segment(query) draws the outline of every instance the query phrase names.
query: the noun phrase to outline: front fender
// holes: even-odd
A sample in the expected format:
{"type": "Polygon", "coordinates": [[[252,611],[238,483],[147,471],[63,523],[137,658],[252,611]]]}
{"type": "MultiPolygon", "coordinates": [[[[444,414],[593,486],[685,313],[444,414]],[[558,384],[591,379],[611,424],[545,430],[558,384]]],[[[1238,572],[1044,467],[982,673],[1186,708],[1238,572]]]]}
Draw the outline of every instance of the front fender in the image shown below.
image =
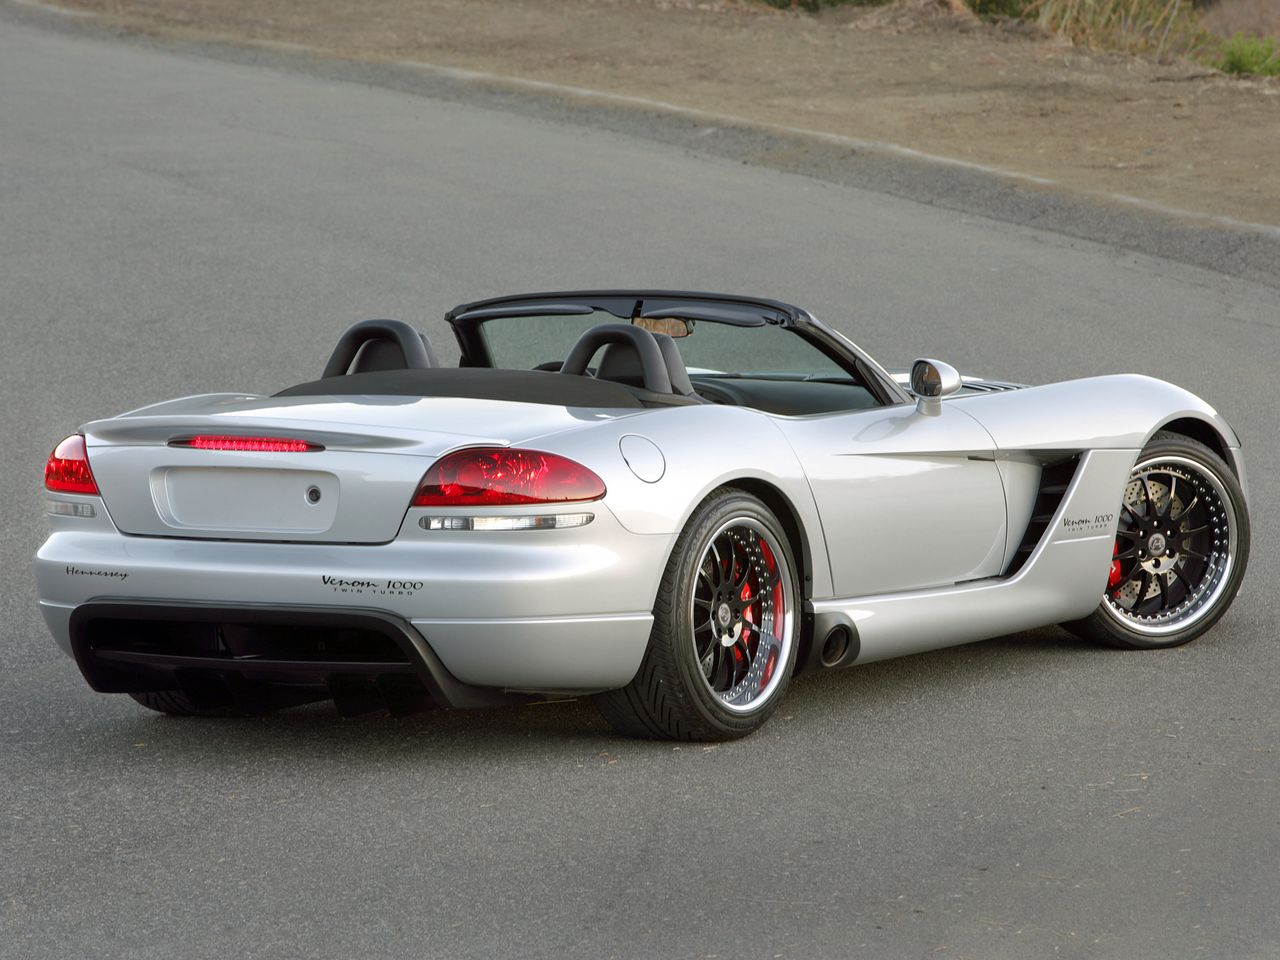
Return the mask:
{"type": "Polygon", "coordinates": [[[998,449],[1006,451],[1043,451],[1099,449],[1141,449],[1161,427],[1180,419],[1195,419],[1211,425],[1228,449],[1240,447],[1239,439],[1225,419],[1208,403],[1181,387],[1151,377],[1130,374],[1094,377],[981,396],[961,397],[948,401],[971,415],[989,431],[998,449]]]}

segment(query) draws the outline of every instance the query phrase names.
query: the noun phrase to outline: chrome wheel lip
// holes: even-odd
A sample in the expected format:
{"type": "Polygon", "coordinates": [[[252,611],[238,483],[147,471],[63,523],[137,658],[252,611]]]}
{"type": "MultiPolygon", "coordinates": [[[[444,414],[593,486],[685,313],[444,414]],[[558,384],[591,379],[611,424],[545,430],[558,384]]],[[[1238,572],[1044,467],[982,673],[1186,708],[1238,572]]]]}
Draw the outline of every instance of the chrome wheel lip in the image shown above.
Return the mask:
{"type": "MultiPolygon", "coordinates": [[[[703,687],[725,710],[738,715],[747,715],[763,709],[771,700],[784,679],[792,648],[795,642],[796,622],[795,599],[793,595],[791,570],[780,539],[755,517],[740,515],[721,523],[713,533],[703,541],[691,574],[689,608],[690,623],[693,627],[688,640],[693,649],[695,670],[703,687]],[[716,690],[704,671],[698,657],[696,632],[699,612],[695,603],[699,572],[709,556],[716,541],[735,528],[745,528],[766,542],[774,560],[781,585],[782,611],[774,613],[774,619],[781,624],[781,636],[772,635],[781,642],[777,650],[774,671],[764,688],[755,692],[746,702],[733,702],[739,696],[727,696],[734,688],[727,692],[716,690]]],[[[768,654],[762,643],[751,662],[747,678],[739,686],[746,683],[754,673],[757,659],[766,659],[768,654]]],[[[722,646],[719,637],[713,637],[712,646],[722,646]]],[[[726,649],[733,644],[723,644],[726,649]]]]}
{"type": "Polygon", "coordinates": [[[1145,473],[1167,465],[1194,472],[1208,484],[1223,507],[1223,522],[1226,527],[1225,557],[1219,566],[1207,574],[1213,581],[1202,595],[1197,597],[1185,613],[1165,620],[1136,616],[1114,602],[1109,589],[1104,592],[1101,607],[1110,617],[1129,630],[1151,639],[1161,639],[1180,633],[1209,615],[1217,606],[1220,599],[1227,590],[1236,561],[1238,542],[1236,527],[1239,515],[1237,506],[1221,477],[1212,468],[1201,462],[1183,455],[1171,454],[1151,457],[1136,463],[1125,486],[1145,473]]]}

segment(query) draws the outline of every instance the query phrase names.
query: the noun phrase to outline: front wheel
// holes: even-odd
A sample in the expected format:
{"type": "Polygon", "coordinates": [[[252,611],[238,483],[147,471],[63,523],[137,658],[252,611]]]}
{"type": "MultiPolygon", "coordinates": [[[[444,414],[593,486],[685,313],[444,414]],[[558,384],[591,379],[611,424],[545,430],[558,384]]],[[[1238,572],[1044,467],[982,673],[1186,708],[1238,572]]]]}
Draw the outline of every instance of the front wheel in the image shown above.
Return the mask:
{"type": "Polygon", "coordinates": [[[1087,618],[1062,625],[1079,636],[1126,649],[1150,649],[1183,645],[1205,632],[1221,617],[1235,597],[1247,565],[1250,543],[1249,519],[1242,490],[1233,472],[1218,455],[1197,441],[1172,433],[1158,433],[1142,452],[1122,493],[1119,524],[1107,585],[1098,608],[1087,618]]]}
{"type": "Polygon", "coordinates": [[[728,487],[709,498],[695,512],[676,543],[659,587],[650,642],[636,677],[626,687],[596,696],[597,707],[618,731],[631,736],[686,740],[723,740],[745,736],[760,727],[777,706],[789,682],[797,654],[799,585],[790,545],[778,520],[760,499],[728,487]]]}

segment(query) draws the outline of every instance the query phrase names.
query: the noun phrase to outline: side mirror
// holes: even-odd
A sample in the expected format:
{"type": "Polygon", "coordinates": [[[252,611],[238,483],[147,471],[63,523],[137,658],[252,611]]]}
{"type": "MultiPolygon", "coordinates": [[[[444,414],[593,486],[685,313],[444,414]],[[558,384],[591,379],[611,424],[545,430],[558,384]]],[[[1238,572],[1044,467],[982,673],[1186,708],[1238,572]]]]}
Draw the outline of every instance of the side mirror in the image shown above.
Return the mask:
{"type": "Polygon", "coordinates": [[[917,410],[924,415],[937,415],[941,409],[941,399],[957,392],[962,386],[961,376],[955,368],[939,360],[927,359],[917,359],[912,366],[910,382],[912,392],[917,398],[917,410]]]}

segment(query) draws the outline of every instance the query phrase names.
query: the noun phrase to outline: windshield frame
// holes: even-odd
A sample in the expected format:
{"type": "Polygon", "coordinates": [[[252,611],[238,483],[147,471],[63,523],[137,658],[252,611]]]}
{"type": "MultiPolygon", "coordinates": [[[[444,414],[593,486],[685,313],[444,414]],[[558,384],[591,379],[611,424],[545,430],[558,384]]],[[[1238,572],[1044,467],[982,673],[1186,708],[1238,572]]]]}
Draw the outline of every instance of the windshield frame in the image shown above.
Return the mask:
{"type": "Polygon", "coordinates": [[[495,319],[512,320],[524,316],[580,316],[603,311],[625,323],[638,317],[685,316],[699,320],[747,327],[779,325],[803,339],[867,388],[880,406],[914,402],[887,372],[852,341],[799,307],[772,300],[722,294],[653,290],[602,290],[534,293],[496,298],[458,305],[443,318],[453,330],[460,352],[459,367],[494,367],[493,360],[483,333],[483,325],[495,319]]]}

